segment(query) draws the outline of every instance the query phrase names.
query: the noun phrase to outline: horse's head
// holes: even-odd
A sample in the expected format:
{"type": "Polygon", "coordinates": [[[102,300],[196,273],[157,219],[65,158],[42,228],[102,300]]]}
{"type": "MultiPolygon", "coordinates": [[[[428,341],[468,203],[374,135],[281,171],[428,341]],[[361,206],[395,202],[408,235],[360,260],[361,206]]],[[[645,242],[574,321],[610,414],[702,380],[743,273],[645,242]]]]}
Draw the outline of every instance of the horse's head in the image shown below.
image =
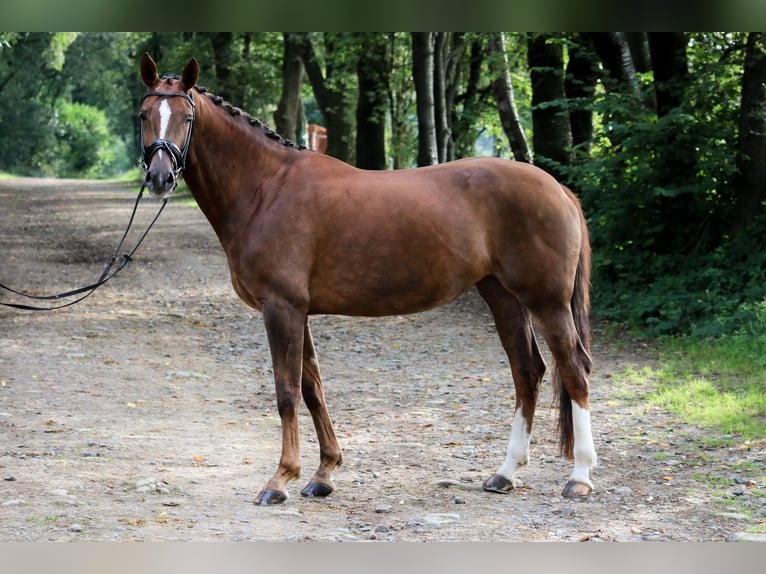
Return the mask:
{"type": "Polygon", "coordinates": [[[165,198],[171,195],[185,166],[190,143],[194,120],[195,104],[191,90],[198,80],[199,68],[196,59],[191,59],[184,68],[181,76],[167,75],[159,76],[155,62],[146,52],[141,59],[140,70],[142,79],[149,90],[144,96],[139,115],[141,123],[141,157],[142,167],[146,170],[145,183],[147,188],[154,197],[165,198]]]}

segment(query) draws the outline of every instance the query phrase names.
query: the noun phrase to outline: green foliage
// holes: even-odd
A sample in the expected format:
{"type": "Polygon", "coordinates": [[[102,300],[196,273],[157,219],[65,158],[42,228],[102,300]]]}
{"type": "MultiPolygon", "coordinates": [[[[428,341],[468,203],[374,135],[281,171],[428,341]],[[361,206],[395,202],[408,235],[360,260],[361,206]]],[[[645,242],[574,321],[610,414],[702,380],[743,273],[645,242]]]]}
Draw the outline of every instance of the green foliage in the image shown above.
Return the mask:
{"type": "Polygon", "coordinates": [[[593,248],[594,309],[597,315],[629,324],[653,335],[678,333],[713,336],[732,331],[752,303],[766,299],[766,283],[763,277],[766,261],[760,248],[766,232],[766,221],[758,221],[744,234],[733,239],[729,233],[733,202],[728,185],[735,170],[734,153],[737,135],[738,87],[742,67],[731,56],[737,53],[736,37],[720,37],[717,44],[704,35],[705,42],[692,43],[689,62],[693,71],[682,106],[659,118],[645,103],[653,88],[646,77],[641,98],[602,92],[592,105],[601,120],[601,127],[590,158],[570,168],[568,182],[580,194],[590,224],[593,248]]]}
{"type": "Polygon", "coordinates": [[[125,70],[129,59],[127,52],[139,36],[113,34],[25,33],[12,35],[12,41],[0,51],[0,167],[20,175],[38,175],[76,177],[103,177],[113,175],[127,168],[133,162],[127,150],[133,143],[133,106],[125,70]]]}
{"type": "Polygon", "coordinates": [[[62,177],[82,177],[95,178],[110,175],[114,172],[112,168],[125,153],[123,142],[114,136],[110,129],[108,120],[104,112],[92,106],[80,103],[63,102],[58,105],[53,127],[56,139],[53,147],[37,152],[44,158],[39,163],[49,166],[55,175],[62,177]]]}

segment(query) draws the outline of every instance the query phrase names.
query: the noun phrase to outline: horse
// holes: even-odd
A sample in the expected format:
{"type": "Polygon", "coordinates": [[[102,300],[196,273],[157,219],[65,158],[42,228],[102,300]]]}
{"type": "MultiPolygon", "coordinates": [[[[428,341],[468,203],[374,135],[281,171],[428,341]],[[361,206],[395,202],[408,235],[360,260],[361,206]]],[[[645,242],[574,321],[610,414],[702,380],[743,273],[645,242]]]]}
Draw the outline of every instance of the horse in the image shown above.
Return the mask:
{"type": "Polygon", "coordinates": [[[300,494],[307,497],[326,497],[336,490],[332,472],[342,463],[342,454],[327,407],[308,318],[318,314],[376,317],[416,313],[448,303],[474,286],[488,305],[509,363],[516,393],[506,457],[500,468],[483,482],[484,491],[507,493],[515,488],[515,473],[529,463],[531,426],[546,365],[536,341],[533,319],[555,359],[551,383],[558,398],[559,451],[574,463],[562,496],[581,499],[593,492],[590,471],[597,464],[590,419],[589,380],[591,367],[589,313],[590,249],[586,221],[576,196],[545,171],[529,164],[501,158],[466,158],[433,166],[369,172],[287,141],[252,116],[197,85],[200,65],[192,57],[179,74],[158,74],[156,63],[146,52],[140,60],[140,75],[146,87],[139,114],[145,185],[153,197],[168,199],[182,176],[224,248],[234,290],[248,306],[261,312],[270,349],[281,430],[281,452],[277,469],[253,501],[260,505],[281,504],[288,498],[288,483],[301,475],[298,412],[302,397],[312,418],[319,444],[319,466],[300,494]]]}

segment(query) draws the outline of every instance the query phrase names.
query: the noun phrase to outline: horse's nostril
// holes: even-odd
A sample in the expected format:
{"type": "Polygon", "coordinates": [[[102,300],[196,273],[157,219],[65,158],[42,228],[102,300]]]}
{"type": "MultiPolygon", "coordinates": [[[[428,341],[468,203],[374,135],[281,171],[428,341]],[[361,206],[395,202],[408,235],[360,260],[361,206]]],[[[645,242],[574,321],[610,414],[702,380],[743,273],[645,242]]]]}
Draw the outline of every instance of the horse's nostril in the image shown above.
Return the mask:
{"type": "Polygon", "coordinates": [[[167,186],[168,185],[172,185],[174,182],[174,175],[171,173],[169,173],[166,179],[167,186]]]}

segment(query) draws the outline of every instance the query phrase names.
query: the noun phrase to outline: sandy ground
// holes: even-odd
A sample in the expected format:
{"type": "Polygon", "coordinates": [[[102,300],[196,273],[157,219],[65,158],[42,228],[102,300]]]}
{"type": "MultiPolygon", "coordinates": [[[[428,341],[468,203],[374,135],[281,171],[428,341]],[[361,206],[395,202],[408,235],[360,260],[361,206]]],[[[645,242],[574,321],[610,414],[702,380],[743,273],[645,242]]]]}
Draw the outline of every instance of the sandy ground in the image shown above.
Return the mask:
{"type": "MultiPolygon", "coordinates": [[[[127,270],[86,300],[64,310],[39,313],[0,308],[0,541],[328,540],[333,541],[721,541],[764,521],[765,500],[754,495],[752,476],[735,472],[748,460],[756,480],[766,475],[764,445],[733,440],[728,446],[712,446],[710,431],[682,423],[640,399],[649,390],[614,381],[615,373],[653,363],[655,351],[628,338],[610,339],[597,322],[594,331],[593,426],[600,463],[593,473],[596,489],[587,501],[576,502],[559,497],[572,467],[556,453],[555,409],[546,383],[534,427],[531,465],[520,474],[520,487],[506,496],[482,492],[481,483],[503,462],[514,396],[509,370],[486,307],[473,291],[441,309],[417,315],[377,319],[320,316],[311,321],[330,408],[344,453],[344,465],[335,473],[337,491],[326,500],[304,499],[298,492],[318,464],[318,450],[308,412],[302,411],[303,480],[292,484],[288,501],[279,507],[256,507],[251,501],[277,466],[280,437],[268,348],[260,316],[240,302],[230,287],[225,258],[211,228],[197,208],[175,201],[171,203],[127,270]]],[[[0,282],[41,294],[62,291],[94,280],[111,254],[127,222],[136,191],[120,185],[78,181],[0,180],[0,282]]],[[[158,203],[144,199],[135,227],[140,230],[157,209],[158,203]]]]}

